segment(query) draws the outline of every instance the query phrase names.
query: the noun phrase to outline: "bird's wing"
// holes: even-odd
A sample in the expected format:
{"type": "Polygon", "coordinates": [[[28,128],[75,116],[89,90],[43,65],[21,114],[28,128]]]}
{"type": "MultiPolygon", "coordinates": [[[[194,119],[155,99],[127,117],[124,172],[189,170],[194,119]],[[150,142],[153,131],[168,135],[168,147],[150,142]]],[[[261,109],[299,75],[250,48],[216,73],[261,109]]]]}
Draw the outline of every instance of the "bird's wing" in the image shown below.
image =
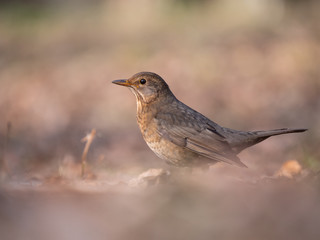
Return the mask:
{"type": "Polygon", "coordinates": [[[169,140],[173,143],[179,146],[184,147],[204,157],[238,166],[245,167],[245,166],[236,155],[232,151],[230,146],[223,135],[219,133],[214,125],[202,115],[194,111],[191,115],[188,111],[183,114],[160,113],[156,116],[155,120],[158,127],[158,133],[163,137],[169,140]]]}

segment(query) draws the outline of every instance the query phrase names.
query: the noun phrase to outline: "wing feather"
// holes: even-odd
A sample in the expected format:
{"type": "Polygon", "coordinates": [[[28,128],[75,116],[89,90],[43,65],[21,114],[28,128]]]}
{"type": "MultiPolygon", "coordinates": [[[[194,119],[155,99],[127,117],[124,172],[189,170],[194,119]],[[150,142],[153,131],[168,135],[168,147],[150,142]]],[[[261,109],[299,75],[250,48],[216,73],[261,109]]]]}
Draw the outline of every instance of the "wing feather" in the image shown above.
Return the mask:
{"type": "Polygon", "coordinates": [[[212,123],[207,123],[207,119],[200,114],[189,114],[187,112],[182,115],[178,114],[161,113],[156,116],[155,120],[158,126],[158,134],[179,146],[184,147],[202,156],[216,161],[220,161],[243,167],[246,167],[232,151],[231,147],[224,137],[212,123]]]}

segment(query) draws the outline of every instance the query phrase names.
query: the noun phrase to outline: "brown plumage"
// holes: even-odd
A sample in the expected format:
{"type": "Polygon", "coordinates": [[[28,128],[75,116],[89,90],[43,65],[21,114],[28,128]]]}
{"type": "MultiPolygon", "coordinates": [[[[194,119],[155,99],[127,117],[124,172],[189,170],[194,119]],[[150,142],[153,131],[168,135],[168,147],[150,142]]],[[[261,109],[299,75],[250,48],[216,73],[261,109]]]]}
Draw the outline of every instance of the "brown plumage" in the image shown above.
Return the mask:
{"type": "Polygon", "coordinates": [[[134,75],[130,78],[125,80],[115,80],[113,83],[124,86],[129,87],[136,97],[137,105],[137,119],[143,138],[156,155],[163,159],[168,163],[177,166],[197,166],[207,164],[211,164],[219,161],[243,167],[246,167],[237,156],[242,150],[266,139],[271,136],[289,133],[300,132],[306,131],[308,129],[290,129],[286,128],[266,131],[240,131],[227,128],[221,126],[207,118],[178,100],[173,94],[164,80],[159,75],[149,72],[142,72],[134,75]]]}

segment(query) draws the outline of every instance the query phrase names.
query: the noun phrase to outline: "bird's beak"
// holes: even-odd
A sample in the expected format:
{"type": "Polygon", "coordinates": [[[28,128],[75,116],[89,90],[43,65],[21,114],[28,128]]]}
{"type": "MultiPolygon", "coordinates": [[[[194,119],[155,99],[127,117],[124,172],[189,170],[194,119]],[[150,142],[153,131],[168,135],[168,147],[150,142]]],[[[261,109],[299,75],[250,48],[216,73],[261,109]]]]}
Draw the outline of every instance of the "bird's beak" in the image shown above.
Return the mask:
{"type": "Polygon", "coordinates": [[[119,85],[128,87],[132,85],[133,84],[129,83],[126,79],[121,79],[119,80],[115,80],[111,82],[118,85],[119,85]]]}

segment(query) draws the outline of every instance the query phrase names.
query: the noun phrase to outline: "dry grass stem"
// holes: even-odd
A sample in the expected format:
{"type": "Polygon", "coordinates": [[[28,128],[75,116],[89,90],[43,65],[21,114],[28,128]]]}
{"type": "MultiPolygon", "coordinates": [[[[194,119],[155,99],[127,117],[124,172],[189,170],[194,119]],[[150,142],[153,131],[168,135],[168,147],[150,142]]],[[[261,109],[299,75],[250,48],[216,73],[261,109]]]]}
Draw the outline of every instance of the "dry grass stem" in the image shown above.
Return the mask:
{"type": "Polygon", "coordinates": [[[81,142],[86,142],[86,143],[82,156],[81,173],[81,177],[83,178],[85,177],[86,169],[87,160],[87,156],[90,146],[94,139],[96,134],[96,130],[94,129],[92,129],[90,134],[89,134],[81,140],[83,141],[81,142]]]}
{"type": "Polygon", "coordinates": [[[8,122],[7,123],[6,133],[5,140],[3,150],[2,163],[2,167],[1,171],[3,175],[4,173],[4,177],[6,177],[10,175],[10,171],[9,170],[7,161],[6,157],[10,140],[12,125],[10,121],[8,122]]]}

